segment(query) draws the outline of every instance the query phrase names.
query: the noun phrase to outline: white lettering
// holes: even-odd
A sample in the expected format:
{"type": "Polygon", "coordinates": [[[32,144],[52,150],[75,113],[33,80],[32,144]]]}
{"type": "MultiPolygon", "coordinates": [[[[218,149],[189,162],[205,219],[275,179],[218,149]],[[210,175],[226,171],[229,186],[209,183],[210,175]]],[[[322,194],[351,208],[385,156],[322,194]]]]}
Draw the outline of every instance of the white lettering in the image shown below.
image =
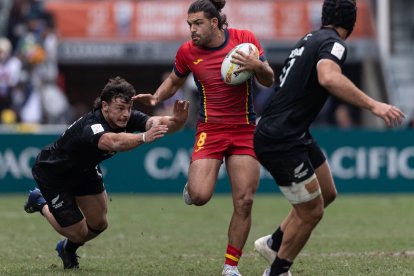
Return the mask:
{"type": "Polygon", "coordinates": [[[27,147],[19,154],[21,155],[16,155],[12,148],[6,148],[2,154],[0,151],[0,178],[5,178],[9,174],[14,178],[18,179],[25,178],[32,178],[31,170],[32,162],[40,151],[38,148],[32,147],[27,147]]]}
{"type": "Polygon", "coordinates": [[[366,157],[366,152],[365,148],[358,148],[356,151],[356,160],[355,177],[359,179],[362,179],[366,177],[367,168],[366,157]]]}
{"type": "MultiPolygon", "coordinates": [[[[373,180],[382,178],[393,179],[403,178],[406,179],[414,179],[414,147],[407,147],[400,149],[393,147],[378,147],[366,148],[340,147],[328,154],[323,150],[329,161],[332,172],[335,178],[344,180],[355,179],[369,179],[373,180]]],[[[149,176],[157,180],[178,179],[182,177],[187,177],[191,156],[191,149],[180,148],[175,150],[165,147],[156,147],[149,150],[144,159],[144,167],[149,176]]],[[[27,147],[18,152],[11,148],[6,148],[0,152],[0,179],[4,179],[10,177],[15,179],[32,178],[31,172],[31,168],[40,149],[35,147],[27,147]]],[[[271,174],[261,167],[260,172],[260,180],[272,179],[271,174]]],[[[220,169],[218,179],[226,178],[226,172],[225,163],[220,169]]],[[[102,166],[103,172],[105,176],[106,168],[102,166]]]]}
{"type": "MultiPolygon", "coordinates": [[[[188,176],[188,170],[190,163],[191,157],[191,153],[192,149],[188,150],[182,148],[177,150],[175,155],[171,149],[162,147],[158,147],[149,151],[145,157],[144,163],[144,167],[147,173],[152,177],[159,180],[172,179],[177,179],[183,176],[186,177],[188,176]]],[[[218,175],[218,179],[222,179],[226,177],[226,171],[225,164],[224,162],[222,167],[221,165],[218,175]]]]}
{"type": "Polygon", "coordinates": [[[146,170],[150,176],[156,179],[165,179],[169,177],[169,169],[166,167],[161,168],[159,165],[159,161],[162,160],[166,160],[171,162],[173,155],[171,151],[167,148],[160,148],[160,147],[149,151],[144,161],[144,166],[146,170]]]}
{"type": "Polygon", "coordinates": [[[33,147],[29,147],[24,149],[21,153],[19,157],[19,165],[21,173],[21,175],[27,178],[32,178],[32,166],[34,162],[35,159],[40,151],[40,149],[33,147]]]}
{"type": "Polygon", "coordinates": [[[190,162],[190,156],[188,150],[182,149],[178,149],[176,154],[171,164],[171,166],[169,172],[170,178],[176,179],[177,178],[181,175],[183,175],[187,178],[187,173],[190,162]]]}
{"type": "Polygon", "coordinates": [[[178,149],[175,156],[171,149],[162,147],[158,147],[149,151],[146,156],[144,162],[144,166],[148,174],[152,177],[156,179],[162,180],[167,179],[176,179],[182,176],[187,177],[187,173],[190,162],[190,155],[188,150],[182,149],[178,149]]]}
{"type": "Polygon", "coordinates": [[[391,179],[396,179],[398,176],[398,167],[399,169],[397,158],[398,160],[398,149],[396,148],[390,148],[388,149],[387,168],[387,177],[391,179]]]}
{"type": "Polygon", "coordinates": [[[385,163],[386,153],[386,148],[380,147],[375,147],[370,149],[369,154],[369,177],[373,179],[378,178],[380,175],[380,169],[384,167],[385,167],[386,161],[385,163]]]}
{"type": "Polygon", "coordinates": [[[302,48],[292,50],[290,55],[289,58],[293,58],[297,56],[302,56],[303,53],[305,48],[304,47],[300,47],[302,48]]]}
{"type": "Polygon", "coordinates": [[[0,177],[4,178],[7,174],[8,173],[10,173],[12,177],[20,179],[21,177],[20,171],[18,167],[16,157],[13,152],[12,149],[6,149],[4,152],[3,156],[0,156],[0,160],[2,165],[0,168],[0,177]]]}
{"type": "MultiPolygon", "coordinates": [[[[414,147],[406,147],[408,148],[403,149],[400,154],[398,160],[398,166],[400,170],[401,175],[405,178],[412,179],[414,179],[414,168],[410,168],[409,164],[410,164],[409,158],[410,159],[414,158],[414,147]]],[[[410,163],[413,164],[413,161],[410,163]]]]}
{"type": "Polygon", "coordinates": [[[350,147],[343,147],[336,150],[332,153],[330,158],[332,171],[334,175],[340,178],[346,179],[350,179],[354,177],[355,177],[355,167],[350,166],[347,168],[344,167],[343,161],[348,159],[353,161],[354,159],[355,161],[355,149],[350,147]]]}
{"type": "Polygon", "coordinates": [[[354,178],[361,179],[367,178],[372,179],[378,179],[382,177],[386,177],[390,179],[394,179],[401,177],[408,179],[414,179],[414,168],[413,164],[414,152],[414,147],[408,147],[403,149],[399,152],[397,148],[393,147],[382,147],[362,148],[342,147],[333,151],[328,157],[332,172],[335,177],[343,179],[350,179],[354,178]]]}

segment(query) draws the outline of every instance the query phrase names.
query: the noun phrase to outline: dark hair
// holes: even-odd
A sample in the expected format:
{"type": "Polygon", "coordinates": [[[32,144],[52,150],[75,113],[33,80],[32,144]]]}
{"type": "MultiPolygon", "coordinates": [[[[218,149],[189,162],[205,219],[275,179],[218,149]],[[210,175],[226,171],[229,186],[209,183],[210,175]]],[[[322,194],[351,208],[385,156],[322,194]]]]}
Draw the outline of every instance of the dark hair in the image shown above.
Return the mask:
{"type": "Polygon", "coordinates": [[[204,12],[205,15],[208,19],[217,18],[219,22],[218,27],[219,29],[223,29],[223,26],[228,26],[227,17],[225,14],[221,13],[221,11],[224,7],[226,3],[226,0],[195,0],[190,6],[188,10],[188,14],[191,13],[204,12]]]}
{"type": "Polygon", "coordinates": [[[348,31],[348,36],[351,34],[354,28],[356,20],[357,10],[356,4],[356,0],[325,0],[323,4],[321,21],[323,26],[329,25],[333,25],[335,27],[342,27],[348,31]]]}
{"type": "Polygon", "coordinates": [[[102,101],[109,103],[114,99],[119,98],[126,102],[130,102],[132,98],[136,93],[135,89],[131,84],[121,77],[117,76],[117,77],[110,79],[103,89],[99,97],[95,101],[94,108],[102,108],[102,101]]]}

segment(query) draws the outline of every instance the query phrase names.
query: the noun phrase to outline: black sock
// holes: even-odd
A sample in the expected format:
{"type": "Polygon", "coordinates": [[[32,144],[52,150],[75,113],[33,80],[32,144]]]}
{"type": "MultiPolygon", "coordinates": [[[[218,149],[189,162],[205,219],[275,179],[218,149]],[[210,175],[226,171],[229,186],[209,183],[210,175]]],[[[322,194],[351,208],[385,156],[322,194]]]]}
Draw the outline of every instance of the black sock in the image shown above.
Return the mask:
{"type": "Polygon", "coordinates": [[[279,226],[278,228],[272,235],[272,242],[270,246],[270,248],[277,252],[278,251],[279,251],[282,241],[283,236],[283,232],[279,226]]]}
{"type": "Polygon", "coordinates": [[[66,251],[73,252],[73,253],[77,251],[76,250],[81,246],[85,244],[83,243],[77,243],[73,242],[68,239],[67,239],[65,244],[64,247],[66,251]]]}
{"type": "Polygon", "coordinates": [[[293,263],[284,259],[279,259],[279,257],[276,257],[275,261],[273,262],[271,266],[271,270],[269,276],[279,276],[280,274],[288,272],[293,263]]]}

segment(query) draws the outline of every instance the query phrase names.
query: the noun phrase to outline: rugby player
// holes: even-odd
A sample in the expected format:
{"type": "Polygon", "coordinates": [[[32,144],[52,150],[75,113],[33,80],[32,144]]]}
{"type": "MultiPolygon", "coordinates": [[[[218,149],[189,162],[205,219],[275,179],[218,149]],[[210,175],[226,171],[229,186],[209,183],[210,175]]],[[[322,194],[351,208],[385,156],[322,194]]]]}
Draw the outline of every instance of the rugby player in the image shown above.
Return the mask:
{"type": "Polygon", "coordinates": [[[253,134],[255,127],[256,115],[253,109],[252,96],[252,79],[240,85],[233,86],[225,83],[221,77],[221,64],[226,54],[237,45],[243,43],[251,43],[258,47],[260,58],[255,57],[254,53],[246,54],[239,51],[237,55],[233,56],[233,62],[244,67],[238,71],[248,70],[253,71],[256,79],[262,84],[269,87],[274,83],[274,73],[265,58],[263,49],[254,34],[250,31],[228,28],[226,17],[221,11],[227,2],[223,0],[196,0],[189,6],[187,21],[191,35],[191,40],[184,43],[177,51],[174,68],[170,75],[160,86],[154,94],[140,94],[135,97],[139,100],[150,105],[154,105],[174,95],[184,83],[188,75],[192,72],[198,89],[200,101],[199,105],[200,109],[194,146],[188,174],[188,181],[184,188],[183,195],[186,204],[200,206],[206,204],[211,198],[215,188],[220,167],[224,159],[231,186],[234,209],[228,230],[228,241],[222,275],[241,275],[237,267],[240,258],[251,227],[251,212],[254,194],[258,186],[259,178],[259,165],[253,149],[253,134]]]}
{"type": "Polygon", "coordinates": [[[322,9],[322,25],[320,29],[307,34],[299,40],[288,56],[274,93],[270,96],[257,127],[254,138],[254,149],[261,164],[270,172],[283,194],[291,204],[293,208],[274,233],[261,238],[255,241],[255,249],[272,264],[266,269],[263,275],[291,275],[289,270],[295,259],[307,242],[313,230],[322,218],[325,209],[335,198],[337,193],[331,172],[325,157],[309,130],[310,125],[322,108],[328,97],[332,95],[357,107],[369,110],[373,114],[383,119],[388,127],[400,125],[405,116],[397,107],[372,99],[354,85],[341,71],[347,55],[347,47],[344,41],[351,35],[356,21],[357,9],[355,0],[325,0],[322,9]]]}
{"type": "Polygon", "coordinates": [[[109,80],[96,100],[94,109],[77,120],[52,144],[43,148],[38,155],[32,170],[33,176],[39,187],[30,192],[28,200],[24,206],[24,210],[29,213],[40,212],[56,231],[66,238],[57,243],[56,250],[63,263],[64,269],[79,268],[78,256],[76,250],[90,240],[95,238],[108,227],[107,212],[107,197],[100,167],[100,162],[112,157],[118,152],[128,151],[146,143],[150,143],[161,138],[167,133],[171,133],[181,128],[187,119],[189,103],[185,101],[176,101],[172,116],[155,116],[151,117],[139,111],[132,109],[133,102],[132,98],[136,93],[134,87],[124,79],[118,77],[109,80]]]}

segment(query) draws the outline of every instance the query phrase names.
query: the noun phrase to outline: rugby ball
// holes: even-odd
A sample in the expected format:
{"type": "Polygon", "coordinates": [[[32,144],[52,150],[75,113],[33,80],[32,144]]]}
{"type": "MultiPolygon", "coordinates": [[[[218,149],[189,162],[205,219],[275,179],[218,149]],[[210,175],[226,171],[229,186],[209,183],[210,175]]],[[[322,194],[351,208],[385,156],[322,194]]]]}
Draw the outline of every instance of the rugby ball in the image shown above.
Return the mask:
{"type": "Polygon", "coordinates": [[[247,81],[252,76],[253,72],[250,71],[234,72],[242,67],[237,64],[231,63],[232,56],[239,50],[247,54],[253,52],[258,59],[259,57],[259,52],[257,48],[254,44],[250,43],[242,43],[233,48],[225,57],[222,63],[221,68],[221,76],[223,80],[226,84],[233,85],[238,85],[247,81]]]}

